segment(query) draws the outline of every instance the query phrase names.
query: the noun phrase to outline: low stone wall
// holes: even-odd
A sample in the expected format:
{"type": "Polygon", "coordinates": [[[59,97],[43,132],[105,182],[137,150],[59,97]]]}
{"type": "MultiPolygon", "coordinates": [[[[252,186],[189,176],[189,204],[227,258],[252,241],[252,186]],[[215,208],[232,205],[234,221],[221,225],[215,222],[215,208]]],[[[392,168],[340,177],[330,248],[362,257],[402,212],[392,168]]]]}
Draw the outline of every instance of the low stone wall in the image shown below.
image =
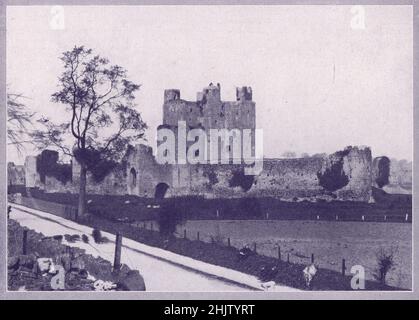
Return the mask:
{"type": "Polygon", "coordinates": [[[15,203],[32,208],[38,210],[47,212],[61,217],[67,219],[75,221],[77,220],[77,208],[72,206],[60,204],[43,200],[38,199],[29,197],[18,197],[15,199],[15,203]]]}

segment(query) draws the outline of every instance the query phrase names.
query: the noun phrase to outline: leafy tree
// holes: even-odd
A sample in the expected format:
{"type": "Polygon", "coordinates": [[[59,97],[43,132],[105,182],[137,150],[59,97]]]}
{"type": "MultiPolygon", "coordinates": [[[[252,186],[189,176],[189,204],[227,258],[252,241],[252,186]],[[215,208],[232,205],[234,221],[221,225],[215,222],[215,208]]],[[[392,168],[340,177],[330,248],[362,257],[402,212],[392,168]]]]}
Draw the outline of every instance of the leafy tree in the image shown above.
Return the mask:
{"type": "Polygon", "coordinates": [[[119,65],[110,65],[109,60],[98,55],[94,55],[91,49],[87,49],[83,46],[75,46],[72,50],[64,52],[60,58],[64,66],[64,71],[59,78],[59,90],[52,94],[52,101],[64,106],[64,110],[57,110],[57,112],[67,112],[68,119],[62,123],[55,123],[46,118],[40,119],[43,129],[36,132],[33,136],[35,141],[39,148],[54,147],[61,150],[65,154],[75,158],[80,165],[79,194],[78,212],[80,216],[86,215],[86,182],[87,171],[92,172],[104,162],[115,161],[120,161],[130,143],[134,142],[143,137],[146,125],[136,107],[134,93],[141,87],[127,79],[127,71],[119,65]]]}
{"type": "Polygon", "coordinates": [[[298,155],[294,152],[290,151],[285,151],[287,152],[282,153],[282,157],[285,158],[291,159],[292,158],[296,158],[297,156],[298,155]]]}
{"type": "Polygon", "coordinates": [[[327,153],[315,153],[317,154],[313,154],[312,157],[315,158],[323,158],[327,157],[327,153]]]}
{"type": "Polygon", "coordinates": [[[24,148],[24,144],[31,143],[33,139],[30,139],[30,132],[29,128],[32,123],[32,119],[35,113],[29,112],[26,106],[22,101],[23,98],[25,98],[22,94],[8,93],[7,94],[7,144],[12,145],[16,148],[17,152],[21,155],[24,148]]]}
{"type": "Polygon", "coordinates": [[[385,285],[386,283],[386,279],[387,275],[395,266],[395,256],[399,248],[395,247],[390,247],[392,248],[383,249],[385,248],[380,248],[376,255],[377,261],[377,267],[373,275],[375,279],[379,281],[381,284],[385,285]]]}
{"type": "Polygon", "coordinates": [[[346,186],[349,182],[349,177],[345,174],[344,167],[344,159],[349,153],[352,147],[347,147],[342,151],[338,151],[334,153],[331,161],[329,166],[322,170],[317,173],[317,178],[318,176],[319,183],[324,189],[328,191],[333,192],[346,186]]]}
{"type": "Polygon", "coordinates": [[[377,176],[375,181],[377,184],[379,188],[381,188],[389,183],[390,169],[390,161],[388,157],[382,157],[374,159],[374,165],[377,165],[377,176]]]}

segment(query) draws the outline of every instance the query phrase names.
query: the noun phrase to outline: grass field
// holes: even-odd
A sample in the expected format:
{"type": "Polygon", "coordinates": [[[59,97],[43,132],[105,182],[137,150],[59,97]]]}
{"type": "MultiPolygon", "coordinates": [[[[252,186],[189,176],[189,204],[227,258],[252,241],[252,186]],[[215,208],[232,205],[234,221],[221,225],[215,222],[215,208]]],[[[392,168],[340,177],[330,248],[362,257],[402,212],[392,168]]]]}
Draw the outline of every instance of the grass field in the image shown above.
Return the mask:
{"type": "Polygon", "coordinates": [[[185,228],[189,238],[196,237],[198,231],[202,241],[212,241],[211,237],[219,242],[227,243],[229,237],[232,246],[240,248],[247,244],[252,248],[256,242],[257,252],[267,256],[278,257],[278,246],[280,246],[282,259],[286,260],[289,254],[290,262],[308,264],[311,260],[312,253],[316,263],[323,268],[340,271],[343,257],[345,259],[348,272],[353,265],[364,265],[367,279],[373,279],[373,274],[377,266],[377,254],[381,248],[388,250],[394,250],[395,266],[388,275],[388,284],[402,288],[411,289],[412,285],[411,277],[412,273],[412,225],[408,223],[346,222],[324,221],[270,220],[190,220],[177,228],[177,236],[183,236],[185,228]]]}
{"type": "MultiPolygon", "coordinates": [[[[281,249],[281,258],[285,263],[289,255],[291,264],[283,266],[290,272],[289,265],[299,265],[295,270],[308,264],[313,253],[315,262],[326,271],[330,271],[334,280],[320,285],[321,289],[334,288],[344,289],[341,279],[335,277],[340,274],[342,259],[346,259],[347,276],[352,265],[364,265],[367,280],[372,280],[377,264],[376,256],[380,249],[395,249],[395,266],[388,276],[388,284],[394,287],[411,289],[411,261],[412,251],[411,234],[411,196],[407,197],[388,195],[382,193],[376,197],[385,197],[376,203],[338,202],[286,202],[275,199],[218,199],[178,198],[159,201],[131,196],[118,196],[88,195],[88,210],[93,218],[92,225],[104,228],[110,232],[124,231],[132,239],[160,247],[201,260],[257,275],[259,267],[266,263],[274,263],[260,256],[278,258],[278,245],[281,249]],[[170,249],[156,232],[146,233],[139,231],[144,223],[148,225],[154,221],[153,231],[158,231],[158,225],[155,220],[160,212],[160,204],[169,209],[170,213],[180,213],[177,230],[177,237],[183,237],[186,228],[188,240],[197,240],[199,231],[199,241],[174,241],[170,249]],[[252,268],[237,262],[227,246],[229,237],[232,246],[239,249],[248,244],[253,250],[255,243],[258,254],[252,268]],[[223,246],[205,246],[205,242],[214,242],[223,246]],[[404,220],[407,213],[409,220],[404,220]],[[334,220],[339,215],[339,221],[334,220]]],[[[29,199],[34,202],[39,199],[73,206],[77,205],[77,194],[48,194],[33,190],[29,199]]],[[[291,276],[286,279],[279,279],[284,285],[299,286],[295,276],[291,276]]]]}

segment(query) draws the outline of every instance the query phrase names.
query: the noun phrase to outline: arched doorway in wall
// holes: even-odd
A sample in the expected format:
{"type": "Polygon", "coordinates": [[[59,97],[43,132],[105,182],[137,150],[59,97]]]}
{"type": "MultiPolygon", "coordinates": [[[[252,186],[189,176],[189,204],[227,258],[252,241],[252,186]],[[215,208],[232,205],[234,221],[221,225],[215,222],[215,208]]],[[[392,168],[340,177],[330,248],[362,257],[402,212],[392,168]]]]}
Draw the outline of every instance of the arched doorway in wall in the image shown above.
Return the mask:
{"type": "Polygon", "coordinates": [[[154,194],[155,199],[163,199],[166,194],[166,193],[169,188],[168,184],[162,182],[158,184],[157,185],[155,189],[155,196],[154,194]]]}
{"type": "Polygon", "coordinates": [[[136,188],[137,184],[137,173],[135,169],[133,168],[131,168],[129,176],[129,182],[130,190],[132,190],[136,188]]]}

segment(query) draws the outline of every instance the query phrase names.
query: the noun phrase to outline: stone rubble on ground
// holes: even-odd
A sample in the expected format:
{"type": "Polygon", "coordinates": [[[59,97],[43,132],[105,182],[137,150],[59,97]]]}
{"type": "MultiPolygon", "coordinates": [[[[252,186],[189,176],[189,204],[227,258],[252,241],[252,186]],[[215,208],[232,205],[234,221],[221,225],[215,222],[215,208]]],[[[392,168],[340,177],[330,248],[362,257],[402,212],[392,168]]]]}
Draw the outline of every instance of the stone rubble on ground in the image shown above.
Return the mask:
{"type": "MultiPolygon", "coordinates": [[[[64,238],[72,239],[77,238],[71,235],[48,237],[30,230],[28,237],[28,248],[30,248],[35,252],[25,255],[19,254],[8,257],[8,286],[9,290],[38,291],[52,290],[52,278],[59,273],[60,269],[65,271],[64,282],[64,290],[90,291],[128,290],[137,291],[145,291],[145,285],[144,280],[139,272],[129,269],[129,267],[123,264],[119,271],[112,271],[112,267],[111,263],[102,258],[85,254],[84,250],[63,245],[60,241],[64,238]],[[39,255],[36,251],[38,251],[48,255],[47,257],[39,255]],[[87,271],[92,270],[92,274],[87,271]],[[36,248],[34,251],[33,244],[36,248]],[[104,279],[98,279],[104,277],[104,279]]],[[[13,221],[9,221],[9,235],[13,233],[12,231],[20,231],[21,227],[13,221]]]]}

